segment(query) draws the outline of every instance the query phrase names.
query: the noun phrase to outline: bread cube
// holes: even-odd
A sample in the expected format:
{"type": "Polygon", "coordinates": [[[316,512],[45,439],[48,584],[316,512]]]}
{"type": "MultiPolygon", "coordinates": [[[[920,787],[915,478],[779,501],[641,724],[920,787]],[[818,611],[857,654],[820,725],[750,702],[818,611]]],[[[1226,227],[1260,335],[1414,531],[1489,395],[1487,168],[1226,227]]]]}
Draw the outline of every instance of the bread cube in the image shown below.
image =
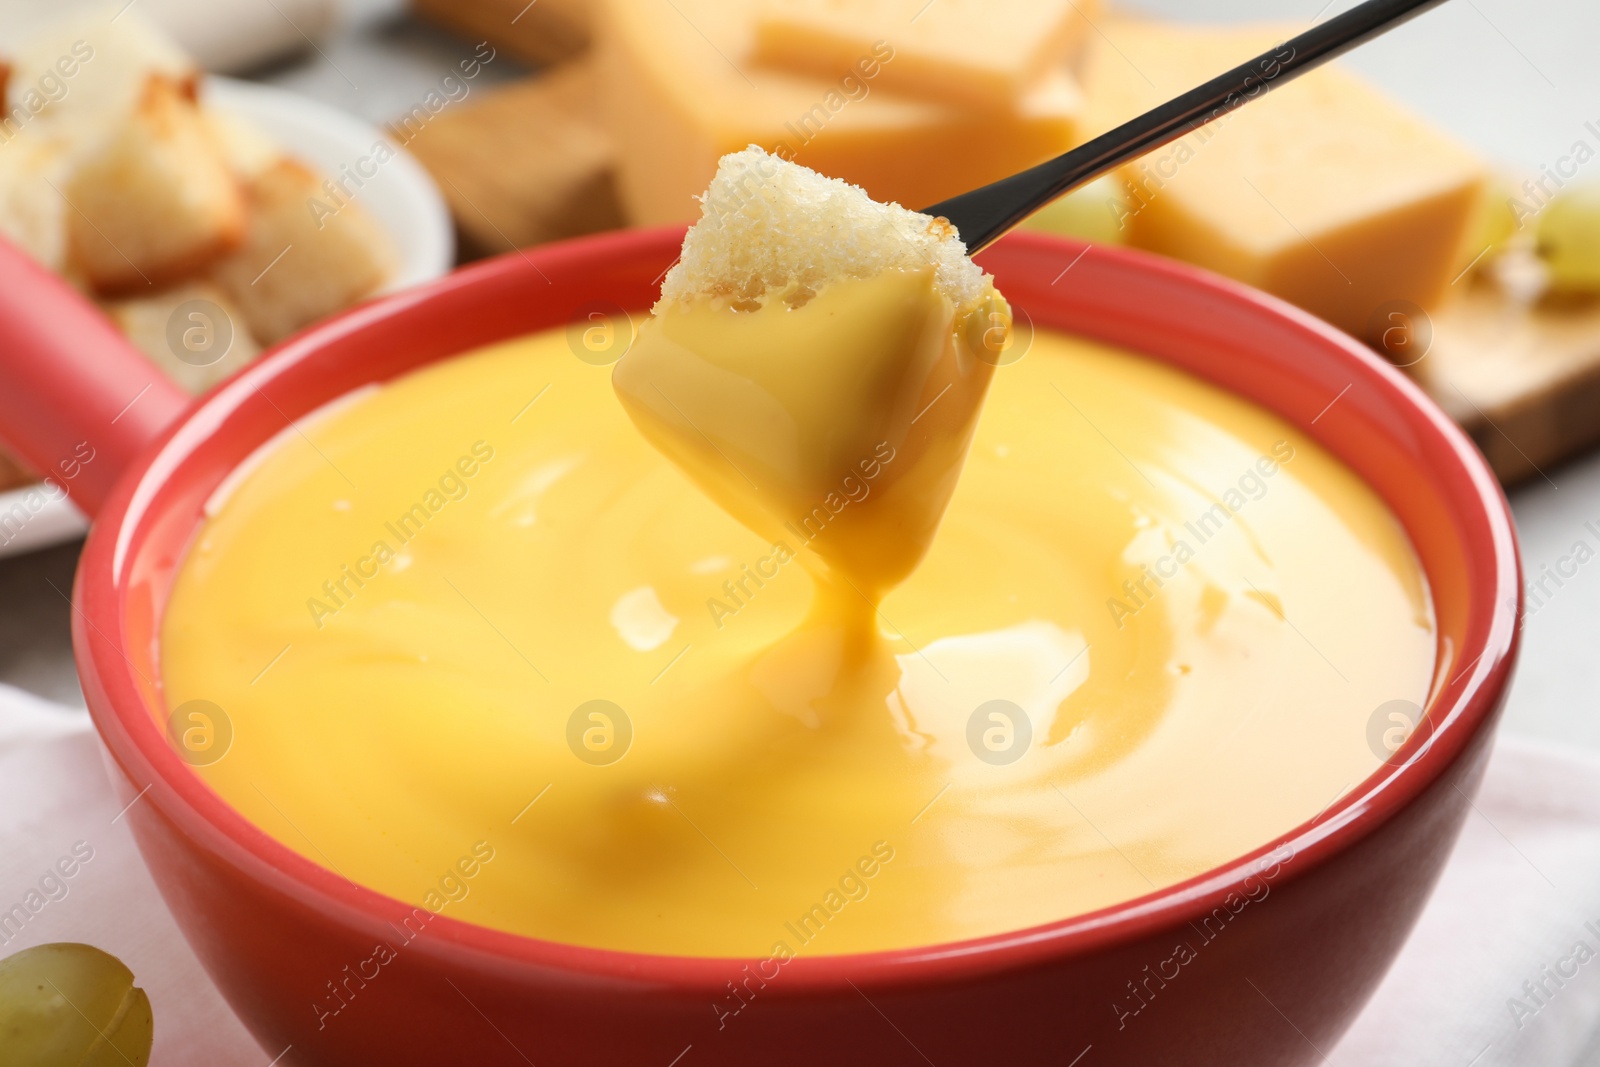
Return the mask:
{"type": "Polygon", "coordinates": [[[0,146],[0,234],[41,264],[58,273],[67,269],[66,214],[70,211],[58,190],[65,184],[69,166],[65,152],[55,143],[20,133],[12,140],[0,146]]]}
{"type": "Polygon", "coordinates": [[[9,87],[10,107],[25,102],[32,118],[52,132],[78,141],[96,140],[103,131],[120,126],[139,103],[149,77],[163,77],[191,102],[196,99],[201,71],[192,58],[134,6],[118,12],[119,5],[102,7],[97,5],[64,20],[58,19],[23,43],[9,59],[13,69],[9,87]]]}
{"type": "Polygon", "coordinates": [[[313,321],[339,311],[376,291],[393,274],[397,256],[387,235],[357,201],[330,193],[316,174],[286,157],[266,168],[248,188],[250,219],[244,245],[214,266],[212,277],[240,310],[252,334],[263,344],[272,344],[313,321]]]}
{"type": "Polygon", "coordinates": [[[251,123],[234,115],[202,106],[201,115],[205,129],[221,159],[240,182],[247,186],[255,181],[268,169],[284,157],[284,152],[280,147],[251,123]]]}
{"type": "Polygon", "coordinates": [[[160,74],[147,78],[138,104],[126,123],[85,154],[63,192],[72,209],[67,216],[70,259],[98,292],[110,295],[161,286],[195,272],[240,245],[246,229],[245,204],[240,186],[220,155],[193,101],[179,84],[160,74]]]}
{"type": "Polygon", "coordinates": [[[108,303],[102,307],[122,332],[168,378],[191,395],[198,395],[252,361],[261,351],[248,329],[243,316],[218,286],[203,282],[191,282],[156,293],[108,303]]]}

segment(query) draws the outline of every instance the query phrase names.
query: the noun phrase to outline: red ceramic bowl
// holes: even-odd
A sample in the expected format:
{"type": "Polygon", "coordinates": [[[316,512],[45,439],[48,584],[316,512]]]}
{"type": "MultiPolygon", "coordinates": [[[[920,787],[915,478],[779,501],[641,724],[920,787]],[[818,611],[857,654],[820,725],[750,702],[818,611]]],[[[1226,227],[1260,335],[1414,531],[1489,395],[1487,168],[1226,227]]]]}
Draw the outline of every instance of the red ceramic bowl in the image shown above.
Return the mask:
{"type": "Polygon", "coordinates": [[[1351,339],[1272,298],[1165,260],[1037,236],[1012,235],[982,256],[1006,294],[1039,325],[1090,336],[1183,368],[1279,413],[1342,458],[1384,498],[1410,533],[1436,597],[1441,664],[1422,728],[1392,760],[1321,816],[1251,855],[1188,882],[1094,913],[982,940],[866,955],[794,959],[775,974],[752,961],[624,954],[532,940],[417,912],[308,861],[251,826],[208,789],[167,743],[157,634],[172,581],[208,495],[237,463],[293,419],[352,389],[500,339],[562,324],[593,300],[646,308],[682,237],[678,229],[605,235],[506,256],[348,313],[287,342],[180,415],[182,401],[73,296],[12,253],[0,261],[0,432],[39,469],[51,469],[96,518],[76,580],[74,638],[84,690],[144,858],[201,961],[271,1057],[311,1065],[768,1065],[1152,1065],[1284,1067],[1318,1062],[1357,1012],[1402,943],[1444,863],[1483,768],[1516,653],[1520,566],[1503,494],[1465,437],[1410,383],[1351,339]],[[382,968],[369,961],[380,942],[399,947],[382,968]],[[746,1008],[724,1016],[733,986],[746,1008]],[[408,918],[424,932],[407,941],[399,932],[408,918]]]}

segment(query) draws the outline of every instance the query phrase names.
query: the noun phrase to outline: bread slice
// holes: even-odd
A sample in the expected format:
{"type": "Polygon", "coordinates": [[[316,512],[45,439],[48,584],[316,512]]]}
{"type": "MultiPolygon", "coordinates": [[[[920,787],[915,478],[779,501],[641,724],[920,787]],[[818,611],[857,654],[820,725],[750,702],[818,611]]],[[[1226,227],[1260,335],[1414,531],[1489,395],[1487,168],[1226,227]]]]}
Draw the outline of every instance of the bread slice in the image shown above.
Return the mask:
{"type": "Polygon", "coordinates": [[[261,349],[248,330],[243,316],[217,285],[192,281],[152,295],[105,303],[102,307],[115,324],[166,377],[193,396],[205,391],[254,359],[261,349]]]}
{"type": "Polygon", "coordinates": [[[872,200],[861,188],[771,155],[754,145],[723,157],[702,202],[702,217],[687,233],[680,260],[665,276],[657,314],[668,304],[706,295],[759,303],[773,290],[801,300],[834,279],[874,277],[889,272],[933,268],[937,287],[960,312],[972,308],[981,297],[987,276],[966,255],[965,246],[948,221],[872,200]]]}
{"type": "Polygon", "coordinates": [[[1094,0],[931,0],[764,0],[756,22],[755,57],[759,63],[826,78],[852,93],[875,88],[966,108],[1015,111],[1025,94],[1076,54],[1090,30],[1098,5],[1094,0]]]}
{"type": "Polygon", "coordinates": [[[181,85],[160,74],[148,76],[137,106],[123,126],[86,154],[63,192],[73,210],[67,215],[70,258],[99,293],[111,294],[164,285],[204,267],[240,244],[246,229],[245,204],[240,187],[216,148],[195,104],[181,85]]]}
{"type": "Polygon", "coordinates": [[[263,344],[271,344],[319,318],[332,314],[375,292],[393,273],[397,256],[387,235],[357,201],[346,200],[334,208],[317,174],[286,157],[264,169],[248,188],[251,221],[243,247],[217,264],[211,275],[242,313],[251,333],[263,344]],[[312,201],[321,202],[326,210],[313,212],[312,201]]]}

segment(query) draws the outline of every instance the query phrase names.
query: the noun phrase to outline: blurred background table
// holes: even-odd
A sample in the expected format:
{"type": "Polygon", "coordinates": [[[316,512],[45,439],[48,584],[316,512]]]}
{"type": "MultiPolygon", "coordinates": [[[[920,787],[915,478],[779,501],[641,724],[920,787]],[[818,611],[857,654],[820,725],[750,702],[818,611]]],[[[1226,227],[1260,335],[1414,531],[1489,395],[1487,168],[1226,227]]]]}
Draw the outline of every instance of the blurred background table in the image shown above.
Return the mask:
{"type": "MultiPolygon", "coordinates": [[[[1458,0],[1362,50],[1346,61],[1416,109],[1498,161],[1532,171],[1568,152],[1587,121],[1600,121],[1600,69],[1590,53],[1600,34],[1600,7],[1591,0],[1548,0],[1532,6],[1513,0],[1458,0]]],[[[330,103],[374,122],[387,122],[404,113],[470,53],[475,42],[443,32],[409,14],[399,0],[356,0],[343,6],[339,27],[314,50],[252,76],[330,103]]],[[[1600,717],[1589,714],[1600,693],[1600,660],[1593,647],[1600,628],[1600,570],[1583,566],[1527,617],[1522,667],[1511,696],[1505,729],[1600,752],[1600,717]]],[[[79,544],[73,543],[0,561],[0,680],[65,703],[81,705],[70,649],[70,590],[79,544]]],[[[1584,523],[1600,523],[1600,454],[1544,469],[1510,494],[1530,576],[1568,555],[1579,540],[1600,550],[1600,540],[1584,523]]],[[[1316,0],[1142,0],[1126,7],[1176,19],[1226,21],[1260,19],[1312,21],[1350,5],[1316,0]]],[[[529,68],[508,53],[486,66],[479,87],[524,76],[529,68]]]]}

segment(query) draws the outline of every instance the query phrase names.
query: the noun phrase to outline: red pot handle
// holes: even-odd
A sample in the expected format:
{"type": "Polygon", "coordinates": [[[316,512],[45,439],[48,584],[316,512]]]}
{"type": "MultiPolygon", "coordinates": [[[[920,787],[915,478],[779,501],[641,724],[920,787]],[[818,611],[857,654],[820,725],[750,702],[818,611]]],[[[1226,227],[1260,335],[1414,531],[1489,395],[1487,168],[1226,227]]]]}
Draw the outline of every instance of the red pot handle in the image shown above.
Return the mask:
{"type": "Polygon", "coordinates": [[[67,492],[80,509],[92,516],[104,502],[123,470],[188,405],[188,397],[160,373],[95,306],[61,279],[0,238],[0,445],[67,492]]]}

